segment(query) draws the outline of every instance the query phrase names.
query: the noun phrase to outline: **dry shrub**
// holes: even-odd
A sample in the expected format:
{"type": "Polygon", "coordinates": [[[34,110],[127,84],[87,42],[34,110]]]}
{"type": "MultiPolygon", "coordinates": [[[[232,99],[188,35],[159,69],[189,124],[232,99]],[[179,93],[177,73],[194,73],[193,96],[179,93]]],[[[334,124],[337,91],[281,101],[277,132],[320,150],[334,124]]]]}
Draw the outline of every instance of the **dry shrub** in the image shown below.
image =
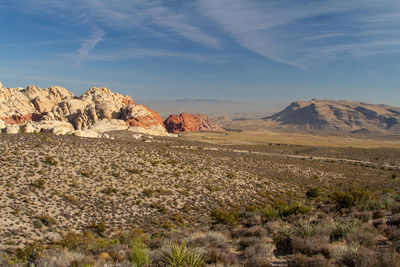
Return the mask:
{"type": "Polygon", "coordinates": [[[242,250],[243,250],[251,246],[253,246],[257,244],[261,241],[259,238],[255,237],[244,237],[239,240],[239,245],[242,250]]]}
{"type": "Polygon", "coordinates": [[[399,227],[400,225],[400,214],[396,214],[398,215],[395,215],[388,220],[387,223],[389,225],[394,225],[399,227]]]}
{"type": "Polygon", "coordinates": [[[338,263],[345,266],[352,267],[356,267],[360,266],[367,267],[377,267],[375,266],[384,267],[400,267],[400,256],[393,251],[380,251],[376,252],[362,247],[355,250],[350,249],[346,252],[338,259],[338,263]]]}
{"type": "Polygon", "coordinates": [[[273,236],[274,243],[275,243],[278,250],[278,251],[282,252],[291,253],[292,251],[292,240],[293,234],[290,230],[286,231],[284,230],[277,233],[273,236]]]}
{"type": "Polygon", "coordinates": [[[256,255],[254,258],[247,260],[246,261],[244,264],[245,267],[272,267],[272,265],[264,256],[260,255],[256,255]]]}
{"type": "Polygon", "coordinates": [[[206,233],[200,232],[196,232],[192,234],[191,235],[186,241],[188,245],[188,246],[199,247],[222,247],[226,246],[227,238],[226,236],[219,232],[215,232],[209,231],[211,232],[204,232],[206,233]]]}
{"type": "Polygon", "coordinates": [[[392,214],[396,214],[400,213],[400,205],[395,205],[397,206],[393,206],[391,210],[392,214]]]}
{"type": "Polygon", "coordinates": [[[231,233],[231,234],[233,238],[246,237],[263,237],[267,235],[267,231],[263,228],[259,226],[253,226],[255,227],[247,228],[241,228],[233,229],[231,233]]]}
{"type": "Polygon", "coordinates": [[[363,246],[369,248],[373,248],[375,244],[375,235],[369,232],[365,232],[355,231],[357,232],[350,233],[346,238],[346,242],[353,245],[358,245],[363,246]]]}
{"type": "Polygon", "coordinates": [[[397,226],[389,225],[384,230],[384,235],[391,241],[396,241],[400,240],[400,231],[398,227],[397,226]]]}
{"type": "Polygon", "coordinates": [[[291,244],[292,246],[292,251],[295,253],[299,253],[304,254],[308,256],[312,256],[314,255],[321,254],[326,258],[331,258],[332,254],[326,244],[328,243],[328,239],[325,237],[317,236],[313,236],[315,237],[310,237],[304,238],[294,237],[291,244]]]}
{"type": "Polygon", "coordinates": [[[358,219],[359,220],[364,223],[369,222],[372,218],[372,216],[370,212],[359,212],[354,214],[354,218],[358,219]]]}
{"type": "Polygon", "coordinates": [[[149,239],[145,241],[145,243],[149,248],[153,250],[153,249],[157,249],[162,247],[164,242],[164,239],[160,238],[151,238],[153,239],[149,239]]]}
{"type": "Polygon", "coordinates": [[[208,248],[204,255],[205,259],[206,259],[206,263],[211,264],[215,264],[219,263],[224,265],[225,266],[231,266],[236,264],[237,263],[237,259],[236,255],[232,253],[226,248],[210,247],[212,248],[208,248]]]}
{"type": "Polygon", "coordinates": [[[248,247],[244,252],[244,257],[246,258],[245,265],[246,266],[271,266],[270,261],[274,256],[274,252],[276,248],[277,247],[273,244],[269,243],[270,244],[261,243],[263,244],[257,244],[253,246],[248,247]]]}
{"type": "Polygon", "coordinates": [[[385,213],[384,211],[380,210],[376,210],[374,211],[373,212],[373,219],[377,219],[384,218],[386,214],[385,213]]]}
{"type": "Polygon", "coordinates": [[[262,224],[262,220],[261,216],[257,215],[246,219],[243,224],[247,227],[250,227],[260,225],[262,224]]]}
{"type": "Polygon", "coordinates": [[[84,258],[84,254],[80,252],[71,251],[65,248],[61,250],[52,251],[48,251],[40,256],[40,258],[36,261],[36,265],[37,267],[58,266],[72,266],[72,264],[81,262],[84,258]]]}
{"type": "Polygon", "coordinates": [[[320,255],[316,255],[312,257],[307,256],[302,254],[295,254],[297,255],[290,256],[288,259],[288,267],[329,267],[333,266],[324,256],[320,255]]]}

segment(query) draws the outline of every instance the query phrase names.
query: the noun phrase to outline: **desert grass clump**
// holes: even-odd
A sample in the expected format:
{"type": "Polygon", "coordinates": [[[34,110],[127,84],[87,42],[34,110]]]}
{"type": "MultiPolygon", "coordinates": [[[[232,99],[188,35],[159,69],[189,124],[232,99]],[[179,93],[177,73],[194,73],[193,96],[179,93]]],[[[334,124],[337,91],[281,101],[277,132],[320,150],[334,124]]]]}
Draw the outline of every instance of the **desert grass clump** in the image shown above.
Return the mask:
{"type": "Polygon", "coordinates": [[[353,223],[335,223],[331,226],[330,241],[333,241],[331,242],[342,240],[340,239],[346,238],[349,233],[354,230],[355,226],[355,224],[353,223]]]}
{"type": "Polygon", "coordinates": [[[46,156],[44,162],[45,163],[51,166],[56,166],[60,163],[52,156],[46,156]]]}
{"type": "Polygon", "coordinates": [[[49,226],[55,225],[57,223],[56,219],[55,219],[52,217],[48,215],[44,215],[36,217],[38,221],[39,220],[43,225],[50,227],[49,226]]]}
{"type": "Polygon", "coordinates": [[[354,246],[361,246],[372,249],[375,245],[375,236],[373,233],[369,232],[357,231],[355,231],[347,235],[345,239],[347,244],[354,246]]]}
{"type": "Polygon", "coordinates": [[[107,187],[102,190],[100,191],[103,193],[110,196],[110,195],[115,194],[118,192],[118,189],[110,187],[107,187]]]}
{"type": "Polygon", "coordinates": [[[43,179],[38,179],[34,181],[31,183],[31,187],[32,186],[39,189],[44,189],[45,187],[46,181],[43,179]]]}
{"type": "Polygon", "coordinates": [[[100,236],[103,236],[106,230],[106,227],[104,222],[102,221],[98,223],[94,223],[88,226],[88,228],[92,230],[92,231],[100,236]]]}

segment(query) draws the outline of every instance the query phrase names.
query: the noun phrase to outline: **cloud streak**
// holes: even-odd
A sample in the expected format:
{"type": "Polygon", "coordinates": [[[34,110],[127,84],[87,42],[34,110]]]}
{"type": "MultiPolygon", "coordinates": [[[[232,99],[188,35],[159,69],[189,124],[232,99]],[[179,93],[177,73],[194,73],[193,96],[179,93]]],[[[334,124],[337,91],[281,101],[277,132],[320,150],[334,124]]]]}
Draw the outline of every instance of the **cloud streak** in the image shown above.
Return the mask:
{"type": "Polygon", "coordinates": [[[332,61],[343,57],[372,56],[387,51],[387,53],[398,52],[397,45],[400,38],[394,34],[400,26],[399,5],[394,1],[361,1],[357,0],[351,1],[283,1],[226,1],[200,0],[199,5],[200,9],[224,31],[234,39],[240,46],[274,61],[298,67],[304,67],[314,64],[332,61]]]}
{"type": "Polygon", "coordinates": [[[93,50],[100,41],[103,40],[104,32],[101,28],[96,28],[90,37],[90,38],[84,41],[81,46],[77,51],[77,55],[78,61],[77,60],[78,67],[84,61],[88,58],[89,53],[93,50]]]}

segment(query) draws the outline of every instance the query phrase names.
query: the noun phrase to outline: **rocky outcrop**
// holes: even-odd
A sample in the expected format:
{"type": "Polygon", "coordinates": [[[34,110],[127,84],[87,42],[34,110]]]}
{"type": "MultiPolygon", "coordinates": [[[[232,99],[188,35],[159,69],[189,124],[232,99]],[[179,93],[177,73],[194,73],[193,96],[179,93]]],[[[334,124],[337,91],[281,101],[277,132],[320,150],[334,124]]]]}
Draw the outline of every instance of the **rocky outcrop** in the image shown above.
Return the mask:
{"type": "Polygon", "coordinates": [[[162,119],[157,113],[146,107],[134,103],[133,99],[129,96],[115,93],[104,87],[92,87],[79,97],[74,97],[74,95],[65,88],[54,86],[44,89],[34,86],[30,86],[25,89],[21,88],[6,88],[0,85],[0,129],[4,129],[5,132],[15,133],[20,131],[27,133],[43,131],[50,132],[56,134],[73,134],[84,137],[97,137],[108,131],[117,130],[126,130],[155,135],[168,135],[163,125],[162,119]]]}
{"type": "Polygon", "coordinates": [[[357,102],[324,100],[318,100],[314,99],[309,101],[297,101],[292,103],[282,111],[272,116],[263,119],[272,123],[271,126],[279,126],[283,129],[290,129],[294,130],[299,129],[307,130],[334,131],[360,133],[400,133],[400,108],[397,108],[385,105],[380,105],[361,102],[357,102]]]}
{"type": "Polygon", "coordinates": [[[222,128],[215,124],[208,116],[201,114],[192,114],[182,113],[179,115],[171,115],[163,122],[168,132],[173,133],[200,131],[206,130],[213,131],[221,131],[222,128]]]}

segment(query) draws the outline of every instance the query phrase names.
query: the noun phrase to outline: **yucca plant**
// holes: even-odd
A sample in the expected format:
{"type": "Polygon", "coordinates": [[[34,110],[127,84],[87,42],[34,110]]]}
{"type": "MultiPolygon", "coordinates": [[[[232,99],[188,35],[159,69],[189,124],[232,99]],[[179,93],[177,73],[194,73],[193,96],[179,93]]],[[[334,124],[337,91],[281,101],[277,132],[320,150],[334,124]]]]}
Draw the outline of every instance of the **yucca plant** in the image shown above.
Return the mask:
{"type": "Polygon", "coordinates": [[[187,248],[185,241],[180,245],[176,244],[172,246],[167,250],[164,250],[163,262],[168,266],[173,267],[198,267],[203,265],[205,261],[202,255],[201,255],[195,250],[191,248],[187,248]]]}
{"type": "Polygon", "coordinates": [[[186,260],[185,260],[187,265],[185,266],[190,267],[195,267],[202,266],[205,262],[205,260],[203,256],[199,254],[196,250],[189,248],[186,256],[186,260]]]}

